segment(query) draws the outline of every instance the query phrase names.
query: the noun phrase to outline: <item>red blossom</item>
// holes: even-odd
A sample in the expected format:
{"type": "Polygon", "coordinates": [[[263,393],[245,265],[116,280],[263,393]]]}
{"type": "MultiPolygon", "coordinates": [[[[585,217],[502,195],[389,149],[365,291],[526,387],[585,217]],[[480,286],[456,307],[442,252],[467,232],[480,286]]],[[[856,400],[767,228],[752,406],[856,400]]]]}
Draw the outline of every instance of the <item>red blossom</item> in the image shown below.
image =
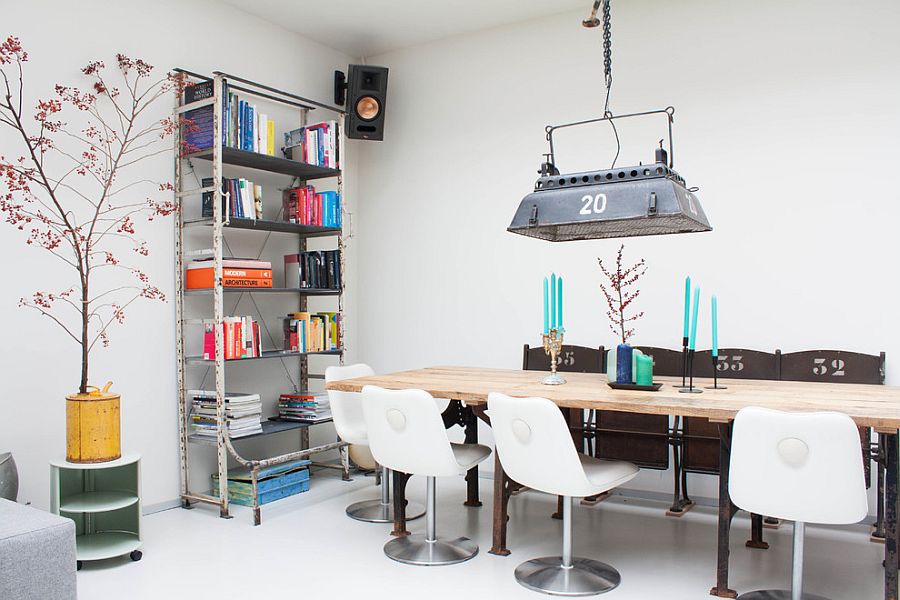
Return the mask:
{"type": "Polygon", "coordinates": [[[0,65],[8,64],[14,61],[25,62],[29,59],[22,46],[18,37],[13,36],[9,36],[4,42],[0,43],[0,65]]]}

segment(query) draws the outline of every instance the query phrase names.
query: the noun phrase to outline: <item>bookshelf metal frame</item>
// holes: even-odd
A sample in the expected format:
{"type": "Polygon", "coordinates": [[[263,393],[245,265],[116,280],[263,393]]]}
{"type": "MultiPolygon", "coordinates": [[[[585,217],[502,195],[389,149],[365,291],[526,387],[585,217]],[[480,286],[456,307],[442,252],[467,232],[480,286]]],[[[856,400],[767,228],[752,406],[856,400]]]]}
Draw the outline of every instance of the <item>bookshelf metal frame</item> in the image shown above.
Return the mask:
{"type": "Polygon", "coordinates": [[[226,363],[247,359],[224,360],[224,299],[226,293],[255,294],[253,290],[224,288],[222,284],[223,247],[225,243],[225,231],[230,228],[298,235],[298,252],[305,252],[307,238],[329,236],[337,238],[342,277],[339,290],[316,290],[276,288],[262,292],[298,294],[298,310],[307,311],[307,296],[337,295],[341,346],[337,351],[310,353],[267,351],[253,361],[271,358],[299,360],[299,389],[307,389],[310,379],[324,379],[324,374],[309,374],[309,354],[334,355],[343,363],[345,270],[344,229],[298,225],[275,220],[238,219],[221,213],[226,194],[220,188],[225,166],[236,166],[289,176],[304,184],[313,179],[336,178],[336,186],[342,200],[342,224],[348,222],[344,202],[342,169],[331,169],[223,146],[222,141],[223,122],[222,101],[226,89],[237,90],[251,96],[299,109],[301,127],[308,124],[309,111],[321,108],[338,114],[338,154],[343,168],[344,159],[343,110],[226,73],[216,72],[210,77],[176,68],[193,82],[213,81],[213,97],[186,104],[180,96],[176,102],[175,113],[177,117],[188,111],[212,105],[213,109],[213,148],[185,154],[182,148],[182,132],[179,127],[175,136],[175,192],[177,207],[175,225],[176,342],[181,489],[182,507],[191,509],[196,502],[219,506],[221,518],[230,518],[227,484],[228,456],[250,471],[254,502],[253,507],[254,525],[260,525],[261,519],[258,492],[258,476],[261,469],[337,449],[340,453],[340,464],[314,463],[320,466],[342,469],[344,480],[349,480],[349,461],[346,443],[340,441],[309,447],[309,424],[263,422],[263,433],[251,437],[295,429],[300,431],[300,450],[263,459],[246,459],[237,451],[227,431],[224,396],[226,388],[226,363]],[[215,440],[199,440],[190,435],[190,399],[187,395],[186,372],[188,367],[199,364],[214,368],[215,378],[217,428],[215,440]],[[185,355],[184,325],[203,321],[185,318],[185,296],[204,295],[212,296],[216,355],[215,361],[185,355]],[[190,449],[193,443],[215,443],[219,486],[218,496],[192,491],[190,485],[190,449]],[[210,290],[184,290],[184,272],[186,257],[212,254],[215,286],[210,290]],[[213,186],[185,189],[184,162],[204,159],[212,163],[213,186]],[[185,227],[207,226],[212,230],[212,251],[188,252],[185,248],[185,227]],[[206,192],[213,193],[213,218],[186,219],[183,211],[186,198],[199,198],[206,192]]]}

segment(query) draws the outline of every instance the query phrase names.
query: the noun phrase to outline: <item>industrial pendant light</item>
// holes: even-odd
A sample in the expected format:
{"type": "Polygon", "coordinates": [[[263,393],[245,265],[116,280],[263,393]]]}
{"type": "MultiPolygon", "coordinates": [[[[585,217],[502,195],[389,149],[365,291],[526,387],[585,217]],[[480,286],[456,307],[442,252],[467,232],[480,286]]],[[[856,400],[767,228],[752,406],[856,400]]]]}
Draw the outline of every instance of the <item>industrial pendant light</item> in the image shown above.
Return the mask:
{"type": "Polygon", "coordinates": [[[674,108],[613,116],[609,109],[609,99],[612,81],[611,68],[610,0],[595,0],[590,18],[582,22],[585,27],[595,27],[602,24],[596,13],[603,3],[604,66],[606,87],[605,115],[600,118],[546,127],[549,150],[533,192],[523,198],[507,231],[550,241],[567,241],[710,231],[711,227],[694,193],[696,189],[687,187],[683,178],[674,170],[672,128],[674,108]],[[610,169],[565,174],[561,174],[556,166],[552,133],[558,129],[609,121],[618,142],[618,133],[615,127],[615,120],[663,114],[668,124],[668,151],[661,145],[655,151],[654,163],[629,167],[615,167],[619,149],[610,169]]]}

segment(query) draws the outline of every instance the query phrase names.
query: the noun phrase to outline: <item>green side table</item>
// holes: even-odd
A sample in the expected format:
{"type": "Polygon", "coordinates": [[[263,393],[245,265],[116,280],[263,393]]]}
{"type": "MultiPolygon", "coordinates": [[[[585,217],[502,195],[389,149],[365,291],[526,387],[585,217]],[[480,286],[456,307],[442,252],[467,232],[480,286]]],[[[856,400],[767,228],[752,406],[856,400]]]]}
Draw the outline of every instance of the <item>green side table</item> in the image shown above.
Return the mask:
{"type": "Polygon", "coordinates": [[[51,476],[50,509],[52,513],[72,519],[76,525],[76,557],[78,570],[84,560],[100,560],[128,554],[132,560],[137,561],[142,558],[140,480],[140,454],[128,454],[116,460],[100,463],[73,463],[62,460],[51,461],[51,476]]]}

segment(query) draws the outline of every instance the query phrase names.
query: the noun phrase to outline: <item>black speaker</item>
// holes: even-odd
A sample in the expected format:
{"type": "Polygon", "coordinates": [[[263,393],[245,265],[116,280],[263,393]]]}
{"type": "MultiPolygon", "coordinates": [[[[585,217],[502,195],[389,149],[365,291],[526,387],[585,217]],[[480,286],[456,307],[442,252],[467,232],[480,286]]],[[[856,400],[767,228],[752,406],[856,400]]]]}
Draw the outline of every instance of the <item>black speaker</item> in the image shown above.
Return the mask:
{"type": "Polygon", "coordinates": [[[345,84],[343,80],[343,73],[335,72],[335,97],[337,105],[346,103],[345,132],[349,139],[383,140],[388,71],[387,67],[354,64],[349,66],[345,84]]]}

